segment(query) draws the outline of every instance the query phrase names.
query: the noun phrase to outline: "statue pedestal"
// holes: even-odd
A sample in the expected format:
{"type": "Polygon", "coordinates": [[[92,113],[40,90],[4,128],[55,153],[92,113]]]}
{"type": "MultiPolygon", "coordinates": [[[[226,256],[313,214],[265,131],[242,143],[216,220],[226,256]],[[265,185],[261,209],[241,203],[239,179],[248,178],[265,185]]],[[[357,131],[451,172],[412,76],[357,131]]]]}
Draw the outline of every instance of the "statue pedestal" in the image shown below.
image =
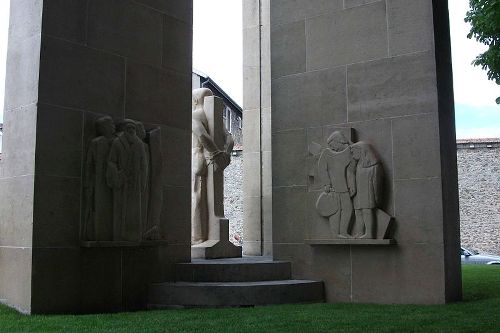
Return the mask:
{"type": "Polygon", "coordinates": [[[195,245],[191,246],[191,255],[192,259],[208,259],[231,258],[237,258],[242,257],[242,247],[236,246],[229,241],[229,220],[224,218],[219,218],[219,239],[211,239],[202,243],[195,245]]]}

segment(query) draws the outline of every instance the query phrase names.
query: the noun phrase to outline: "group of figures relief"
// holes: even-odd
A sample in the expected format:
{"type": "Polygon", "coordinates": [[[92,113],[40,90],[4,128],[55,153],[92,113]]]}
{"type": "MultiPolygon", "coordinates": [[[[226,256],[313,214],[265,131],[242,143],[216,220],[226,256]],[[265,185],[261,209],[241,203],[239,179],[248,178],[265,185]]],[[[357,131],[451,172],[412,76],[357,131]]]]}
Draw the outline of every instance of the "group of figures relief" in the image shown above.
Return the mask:
{"type": "Polygon", "coordinates": [[[319,196],[316,203],[316,209],[321,216],[327,218],[334,238],[350,239],[348,238],[371,239],[384,238],[392,218],[380,209],[382,202],[382,192],[383,171],[382,166],[372,146],[368,143],[362,141],[353,143],[340,131],[334,131],[327,139],[328,147],[322,150],[318,162],[318,171],[323,187],[323,191],[319,196]]]}
{"type": "Polygon", "coordinates": [[[160,238],[159,225],[162,201],[161,177],[162,160],[161,131],[158,127],[147,132],[141,122],[128,119],[122,120],[115,123],[111,117],[105,116],[96,120],[95,125],[98,136],[91,140],[85,161],[84,188],[84,210],[82,234],[83,241],[120,241],[139,242],[143,240],[155,240],[160,238]]]}

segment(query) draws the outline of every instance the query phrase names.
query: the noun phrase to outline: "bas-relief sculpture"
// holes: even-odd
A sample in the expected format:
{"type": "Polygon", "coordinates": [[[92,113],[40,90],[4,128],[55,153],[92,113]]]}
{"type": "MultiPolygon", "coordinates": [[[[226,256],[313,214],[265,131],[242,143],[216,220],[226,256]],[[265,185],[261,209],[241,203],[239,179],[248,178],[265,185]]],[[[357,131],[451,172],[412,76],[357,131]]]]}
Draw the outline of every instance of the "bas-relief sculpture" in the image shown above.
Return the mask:
{"type": "Polygon", "coordinates": [[[126,119],[122,121],[116,126],[112,119],[108,116],[97,119],[96,126],[98,136],[91,140],[86,159],[84,180],[85,196],[84,222],[82,235],[83,241],[112,242],[140,242],[144,240],[160,240],[159,224],[162,200],[161,182],[162,165],[160,129],[156,128],[146,132],[143,124],[134,120],[126,119]]]}
{"type": "Polygon", "coordinates": [[[361,141],[353,144],[341,131],[333,131],[327,140],[327,148],[322,148],[318,143],[313,143],[310,149],[312,154],[318,156],[316,181],[322,185],[323,189],[316,202],[316,209],[320,216],[328,220],[332,239],[382,239],[386,238],[392,218],[381,209],[383,191],[382,187],[383,171],[382,166],[372,146],[368,143],[361,141]]]}
{"type": "Polygon", "coordinates": [[[212,92],[206,88],[193,90],[192,129],[193,136],[192,161],[192,258],[208,258],[241,257],[241,247],[234,246],[229,240],[229,222],[224,215],[224,170],[230,163],[234,142],[232,136],[225,128],[223,124],[223,103],[221,99],[214,97],[212,92]]]}

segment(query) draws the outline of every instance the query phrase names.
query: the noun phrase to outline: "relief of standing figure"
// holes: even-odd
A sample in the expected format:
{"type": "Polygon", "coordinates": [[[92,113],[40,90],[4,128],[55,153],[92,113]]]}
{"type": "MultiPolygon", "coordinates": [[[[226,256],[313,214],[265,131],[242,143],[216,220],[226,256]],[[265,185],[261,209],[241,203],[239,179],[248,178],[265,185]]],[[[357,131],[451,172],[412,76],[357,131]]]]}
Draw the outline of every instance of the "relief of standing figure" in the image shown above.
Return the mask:
{"type": "Polygon", "coordinates": [[[112,143],[116,137],[115,132],[115,126],[111,117],[105,116],[96,120],[96,128],[99,136],[93,139],[90,143],[86,158],[84,182],[86,206],[84,220],[83,238],[87,240],[105,241],[109,241],[113,239],[112,211],[113,203],[113,193],[107,184],[106,177],[106,172],[108,164],[108,158],[112,143]]]}
{"type": "Polygon", "coordinates": [[[318,161],[318,169],[324,182],[324,191],[318,199],[316,206],[322,216],[328,217],[331,229],[334,237],[343,238],[350,238],[349,232],[353,211],[352,197],[354,196],[356,191],[354,174],[355,164],[350,149],[351,142],[339,131],[334,131],[327,140],[329,148],[324,149],[318,161]]]}
{"type": "Polygon", "coordinates": [[[357,231],[359,238],[376,239],[376,209],[380,206],[381,200],[382,168],[380,163],[375,154],[371,145],[361,141],[352,145],[351,148],[354,160],[358,161],[356,171],[356,194],[353,199],[356,221],[358,225],[357,231]],[[364,228],[364,234],[362,230],[364,228]]]}
{"type": "Polygon", "coordinates": [[[108,184],[113,190],[113,218],[114,240],[123,241],[131,241],[138,242],[142,240],[142,220],[143,218],[142,197],[146,187],[148,165],[143,141],[137,135],[137,125],[135,121],[127,119],[123,121],[123,132],[114,140],[109,154],[107,176],[108,184]]]}

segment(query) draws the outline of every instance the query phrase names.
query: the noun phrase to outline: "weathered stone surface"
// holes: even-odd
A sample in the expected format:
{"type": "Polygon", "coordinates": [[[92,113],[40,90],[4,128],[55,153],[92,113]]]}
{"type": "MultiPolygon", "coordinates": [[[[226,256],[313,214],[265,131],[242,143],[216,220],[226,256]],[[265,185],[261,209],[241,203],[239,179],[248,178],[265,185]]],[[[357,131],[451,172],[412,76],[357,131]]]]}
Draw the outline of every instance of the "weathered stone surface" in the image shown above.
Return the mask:
{"type": "Polygon", "coordinates": [[[271,68],[271,74],[272,78],[278,78],[283,76],[305,72],[306,68],[306,47],[305,24],[304,20],[297,22],[272,28],[271,35],[271,42],[273,46],[273,50],[271,54],[271,60],[273,64],[271,68]]]}
{"type": "Polygon", "coordinates": [[[88,0],[47,0],[43,2],[44,10],[43,19],[43,25],[44,33],[51,36],[79,43],[85,43],[87,38],[86,26],[85,22],[88,14],[87,8],[88,0]]]}
{"type": "Polygon", "coordinates": [[[274,93],[272,100],[272,108],[274,114],[279,114],[279,117],[274,117],[272,124],[272,131],[274,132],[282,130],[321,126],[325,124],[332,124],[345,123],[347,119],[346,75],[345,68],[337,68],[337,69],[317,71],[274,80],[272,89],[274,93]]]}
{"type": "Polygon", "coordinates": [[[389,43],[389,50],[390,56],[400,55],[410,53],[432,50],[434,37],[432,11],[432,1],[426,0],[419,1],[407,0],[387,0],[389,43]]]}
{"type": "Polygon", "coordinates": [[[59,106],[86,110],[123,118],[125,74],[125,62],[123,58],[75,44],[45,36],[42,41],[42,48],[41,52],[39,102],[59,106]]]}
{"type": "Polygon", "coordinates": [[[372,4],[311,18],[306,21],[307,41],[307,67],[308,71],[328,68],[386,57],[388,52],[387,39],[386,7],[384,0],[372,4]]]}
{"type": "Polygon", "coordinates": [[[461,241],[463,246],[469,248],[476,249],[482,252],[500,255],[500,202],[498,199],[500,195],[500,179],[498,176],[500,173],[500,148],[494,148],[478,147],[472,148],[468,147],[460,147],[457,151],[460,198],[460,217],[461,241]]]}
{"type": "Polygon", "coordinates": [[[435,66],[435,59],[432,51],[405,56],[389,58],[348,66],[348,90],[349,102],[348,106],[349,114],[349,121],[358,121],[426,113],[437,112],[436,74],[432,70],[435,66]]]}

